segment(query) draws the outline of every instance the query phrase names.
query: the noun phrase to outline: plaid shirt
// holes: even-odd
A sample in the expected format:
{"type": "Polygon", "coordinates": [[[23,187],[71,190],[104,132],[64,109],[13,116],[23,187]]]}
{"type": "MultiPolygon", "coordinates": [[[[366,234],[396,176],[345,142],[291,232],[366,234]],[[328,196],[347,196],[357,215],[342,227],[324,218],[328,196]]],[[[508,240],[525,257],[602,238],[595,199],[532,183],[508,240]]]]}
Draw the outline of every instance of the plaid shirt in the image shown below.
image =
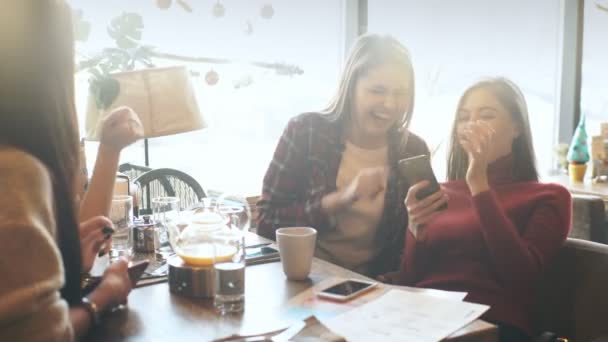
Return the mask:
{"type": "MultiPolygon", "coordinates": [[[[321,239],[324,232],[335,229],[336,225],[334,220],[321,210],[321,201],[324,196],[336,190],[336,179],[344,148],[340,121],[331,121],[324,115],[317,113],[304,113],[290,120],[279,141],[264,179],[261,199],[257,205],[259,211],[258,234],[275,240],[275,230],[280,227],[291,226],[310,226],[316,228],[321,239]]],[[[403,202],[409,186],[397,176],[397,161],[403,158],[430,153],[424,141],[414,134],[408,133],[406,148],[400,149],[401,135],[391,134],[389,141],[388,158],[391,171],[388,176],[384,208],[377,232],[376,238],[382,252],[372,264],[373,275],[397,270],[404,243],[405,230],[407,223],[407,214],[403,202]]]]}

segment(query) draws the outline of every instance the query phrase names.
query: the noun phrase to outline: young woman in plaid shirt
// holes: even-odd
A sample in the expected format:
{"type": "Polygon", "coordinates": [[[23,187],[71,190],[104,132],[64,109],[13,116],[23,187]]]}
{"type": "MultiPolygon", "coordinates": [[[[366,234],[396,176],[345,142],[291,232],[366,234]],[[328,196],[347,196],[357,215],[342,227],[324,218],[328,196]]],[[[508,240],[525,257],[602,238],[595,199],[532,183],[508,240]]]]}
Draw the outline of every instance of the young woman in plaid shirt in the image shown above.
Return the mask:
{"type": "Polygon", "coordinates": [[[280,139],[264,179],[262,197],[258,205],[259,212],[258,233],[274,240],[276,228],[288,226],[312,226],[318,231],[316,256],[364,274],[373,276],[397,269],[404,242],[404,234],[407,224],[407,214],[403,202],[409,186],[399,179],[396,167],[399,159],[430,152],[424,141],[407,130],[412,117],[414,101],[414,74],[408,50],[392,37],[367,34],[358,39],[347,61],[337,93],[326,109],[320,112],[304,113],[290,120],[280,139]]]}

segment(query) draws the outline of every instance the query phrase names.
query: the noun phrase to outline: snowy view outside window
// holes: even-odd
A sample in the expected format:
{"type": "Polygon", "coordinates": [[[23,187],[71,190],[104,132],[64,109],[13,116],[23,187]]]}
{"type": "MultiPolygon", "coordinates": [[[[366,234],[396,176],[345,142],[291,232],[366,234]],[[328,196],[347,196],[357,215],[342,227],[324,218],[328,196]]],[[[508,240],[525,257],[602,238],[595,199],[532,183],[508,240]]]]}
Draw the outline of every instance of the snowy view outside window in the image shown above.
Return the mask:
{"type": "MultiPolygon", "coordinates": [[[[185,0],[193,12],[188,12],[175,1],[137,0],[69,0],[73,9],[82,11],[82,19],[90,23],[91,31],[87,41],[76,43],[77,60],[84,60],[105,48],[115,46],[106,29],[110,22],[124,12],[138,13],[143,19],[142,43],[154,46],[157,51],[185,56],[229,59],[235,62],[227,64],[195,63],[157,59],[152,60],[158,66],[187,65],[191,71],[202,75],[192,78],[200,108],[209,126],[204,130],[164,137],[149,139],[150,167],[170,167],[184,171],[196,178],[204,188],[244,195],[255,195],[261,193],[261,183],[279,137],[288,120],[301,112],[319,110],[325,106],[337,85],[343,45],[341,0],[275,1],[249,0],[245,1],[185,0]],[[249,62],[280,63],[297,66],[304,72],[298,75],[282,75],[271,69],[254,66],[249,62]],[[217,72],[218,82],[212,86],[204,79],[209,72],[217,72]],[[217,16],[213,9],[218,3],[224,8],[223,16],[217,16]],[[165,10],[156,6],[163,3],[172,5],[165,10]]],[[[83,136],[87,97],[89,72],[83,71],[77,74],[77,107],[83,136]]],[[[144,166],[144,149],[142,141],[123,152],[121,161],[144,166]]],[[[87,142],[87,157],[89,170],[94,164],[97,142],[87,142]]]]}
{"type": "Polygon", "coordinates": [[[585,17],[583,43],[582,82],[581,93],[581,110],[586,116],[587,131],[589,136],[600,135],[600,122],[608,122],[608,1],[585,1],[585,7],[584,11],[585,17]],[[602,4],[607,9],[602,10],[595,4],[602,4]]]}
{"type": "Polygon", "coordinates": [[[423,137],[432,149],[439,147],[432,161],[438,178],[445,179],[446,147],[458,100],[466,88],[482,78],[490,76],[504,76],[511,79],[521,87],[527,101],[540,174],[551,171],[555,135],[557,63],[560,2],[553,0],[517,0],[507,1],[463,0],[453,1],[431,0],[422,1],[412,0],[369,0],[369,31],[389,33],[394,35],[410,49],[416,74],[416,100],[412,130],[423,137]]]}
{"type": "MultiPolygon", "coordinates": [[[[192,175],[207,189],[225,191],[247,196],[260,194],[263,177],[279,137],[288,120],[299,113],[322,109],[334,93],[340,71],[344,41],[343,0],[316,0],[302,1],[280,0],[184,0],[180,1],[154,0],[68,0],[74,9],[82,11],[82,20],[90,23],[91,31],[87,40],[76,44],[77,60],[83,60],[114,44],[106,29],[112,19],[126,12],[139,13],[144,23],[141,42],[155,47],[155,51],[182,56],[229,59],[229,64],[193,63],[173,60],[153,59],[157,66],[186,65],[192,73],[199,75],[192,78],[201,110],[209,127],[200,131],[150,139],[150,167],[174,167],[192,175]],[[251,62],[276,63],[298,67],[303,73],[286,75],[273,69],[256,66],[251,62]],[[217,76],[217,83],[212,86],[206,76],[217,76]],[[180,3],[189,5],[193,12],[188,12],[180,3]]],[[[447,140],[459,97],[470,84],[486,76],[505,76],[517,82],[527,99],[540,173],[545,174],[553,170],[553,149],[556,143],[558,54],[560,3],[554,0],[519,0],[507,1],[465,0],[368,0],[368,32],[392,34],[411,51],[416,74],[416,100],[412,130],[424,138],[435,152],[433,163],[438,179],[444,179],[447,140]]],[[[608,53],[605,34],[608,30],[608,12],[598,11],[592,1],[586,1],[583,70],[582,109],[587,114],[589,135],[599,133],[599,121],[608,121],[608,82],[608,53]]],[[[83,133],[89,73],[81,70],[76,76],[77,104],[83,133]]],[[[125,150],[120,161],[144,165],[143,141],[125,150]]],[[[97,146],[96,142],[87,142],[87,158],[91,169],[97,146]]]]}

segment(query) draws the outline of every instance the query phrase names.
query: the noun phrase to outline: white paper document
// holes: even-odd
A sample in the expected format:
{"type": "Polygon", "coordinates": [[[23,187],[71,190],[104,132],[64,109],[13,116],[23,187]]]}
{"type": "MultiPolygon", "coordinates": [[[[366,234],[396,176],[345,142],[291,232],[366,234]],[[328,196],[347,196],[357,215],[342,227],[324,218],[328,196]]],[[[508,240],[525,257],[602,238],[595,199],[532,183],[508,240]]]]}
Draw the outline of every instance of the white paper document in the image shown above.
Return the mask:
{"type": "Polygon", "coordinates": [[[439,341],[481,316],[489,307],[485,305],[443,299],[414,292],[397,290],[391,290],[377,299],[324,322],[332,331],[344,337],[349,341],[395,341],[428,342],[439,341]]]}
{"type": "Polygon", "coordinates": [[[461,301],[465,298],[468,293],[466,292],[447,291],[441,290],[421,288],[412,287],[396,285],[384,285],[391,289],[412,292],[434,297],[439,298],[453,300],[461,301]]]}

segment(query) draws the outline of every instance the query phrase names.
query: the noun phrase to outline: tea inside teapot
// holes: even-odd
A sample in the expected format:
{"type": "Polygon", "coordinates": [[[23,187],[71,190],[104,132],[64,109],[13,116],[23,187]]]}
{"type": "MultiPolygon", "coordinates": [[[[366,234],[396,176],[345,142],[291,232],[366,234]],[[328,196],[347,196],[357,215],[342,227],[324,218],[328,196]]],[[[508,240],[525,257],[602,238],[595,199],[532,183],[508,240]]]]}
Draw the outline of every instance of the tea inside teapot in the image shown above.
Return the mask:
{"type": "Polygon", "coordinates": [[[220,242],[214,240],[213,235],[230,229],[226,226],[227,221],[223,215],[211,210],[203,210],[198,212],[194,212],[192,215],[172,229],[174,235],[178,235],[175,239],[171,239],[175,252],[183,259],[185,263],[195,266],[209,266],[214,264],[214,262],[223,262],[231,259],[237,251],[233,246],[225,245],[220,242]]]}

